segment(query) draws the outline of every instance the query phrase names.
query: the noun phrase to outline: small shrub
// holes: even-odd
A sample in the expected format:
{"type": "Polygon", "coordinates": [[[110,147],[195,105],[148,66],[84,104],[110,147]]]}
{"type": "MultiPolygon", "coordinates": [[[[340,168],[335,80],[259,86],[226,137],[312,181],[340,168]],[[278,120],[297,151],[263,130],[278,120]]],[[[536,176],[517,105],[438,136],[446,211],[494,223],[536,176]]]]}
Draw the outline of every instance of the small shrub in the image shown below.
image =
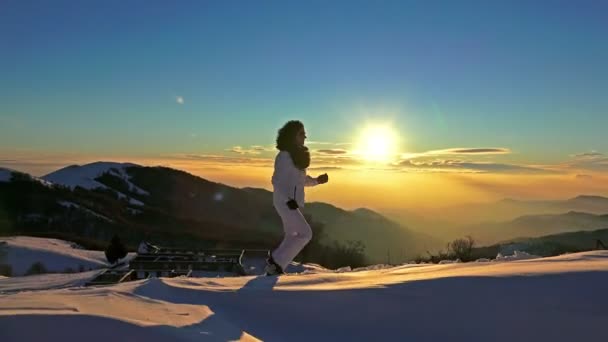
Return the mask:
{"type": "Polygon", "coordinates": [[[12,266],[8,264],[0,264],[0,275],[10,277],[12,276],[12,266]]]}
{"type": "Polygon", "coordinates": [[[106,259],[112,264],[123,258],[128,254],[126,248],[117,235],[114,235],[110,243],[106,249],[105,252],[106,259]]]}
{"type": "Polygon", "coordinates": [[[47,269],[46,268],[43,263],[38,261],[32,264],[25,274],[26,275],[31,275],[48,273],[47,269]]]}
{"type": "Polygon", "coordinates": [[[475,242],[471,236],[467,236],[466,238],[457,239],[453,241],[448,244],[448,254],[450,255],[450,259],[459,259],[463,261],[470,261],[473,249],[475,242]]]}

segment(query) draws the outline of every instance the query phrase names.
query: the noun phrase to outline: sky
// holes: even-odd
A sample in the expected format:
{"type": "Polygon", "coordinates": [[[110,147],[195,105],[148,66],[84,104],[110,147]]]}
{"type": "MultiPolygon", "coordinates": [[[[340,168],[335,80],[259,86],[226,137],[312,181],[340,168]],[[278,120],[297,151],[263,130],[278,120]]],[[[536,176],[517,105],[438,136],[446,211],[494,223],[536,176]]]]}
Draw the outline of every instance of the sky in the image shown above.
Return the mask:
{"type": "Polygon", "coordinates": [[[467,201],[487,201],[506,197],[529,198],[561,198],[584,193],[608,195],[608,140],[604,138],[608,120],[608,1],[255,1],[2,1],[0,10],[0,165],[40,176],[67,165],[106,160],[175,167],[212,180],[236,186],[270,187],[276,132],[287,120],[298,119],[304,122],[314,159],[309,174],[330,173],[330,183],[310,190],[310,199],[328,201],[345,207],[430,206],[467,201]]]}

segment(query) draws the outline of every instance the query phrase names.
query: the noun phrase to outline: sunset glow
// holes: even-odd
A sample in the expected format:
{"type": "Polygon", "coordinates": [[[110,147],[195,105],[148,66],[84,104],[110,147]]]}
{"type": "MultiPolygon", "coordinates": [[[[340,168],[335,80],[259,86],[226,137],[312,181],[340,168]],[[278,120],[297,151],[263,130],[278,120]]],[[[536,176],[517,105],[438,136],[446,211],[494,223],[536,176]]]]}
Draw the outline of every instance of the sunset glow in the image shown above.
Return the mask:
{"type": "Polygon", "coordinates": [[[389,126],[385,125],[370,125],[364,129],[359,139],[359,143],[354,153],[368,161],[377,162],[387,162],[397,152],[397,136],[389,126]]]}

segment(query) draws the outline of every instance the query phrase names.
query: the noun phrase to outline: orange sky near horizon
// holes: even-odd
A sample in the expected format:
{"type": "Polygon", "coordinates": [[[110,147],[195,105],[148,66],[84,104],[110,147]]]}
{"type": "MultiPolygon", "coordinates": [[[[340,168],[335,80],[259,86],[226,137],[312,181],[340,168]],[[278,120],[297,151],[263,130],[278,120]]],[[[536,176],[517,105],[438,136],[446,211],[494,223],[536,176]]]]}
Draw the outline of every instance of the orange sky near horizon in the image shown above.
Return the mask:
{"type": "MultiPolygon", "coordinates": [[[[326,202],[345,209],[364,207],[377,210],[386,209],[404,209],[416,211],[465,203],[474,203],[494,201],[507,197],[522,199],[564,199],[583,194],[592,195],[608,195],[608,177],[601,173],[586,172],[584,177],[576,170],[567,170],[554,174],[503,174],[488,172],[456,172],[413,170],[382,170],[366,168],[353,169],[327,169],[311,167],[308,173],[313,176],[326,172],[330,175],[330,183],[307,189],[307,201],[319,201],[326,202]]],[[[241,163],[238,158],[208,155],[202,160],[179,157],[100,156],[44,154],[31,152],[21,159],[7,164],[6,159],[0,165],[39,176],[71,164],[82,164],[98,161],[130,162],[147,166],[161,165],[182,170],[209,180],[237,187],[254,187],[272,190],[271,179],[273,161],[272,157],[249,159],[241,163]]]]}

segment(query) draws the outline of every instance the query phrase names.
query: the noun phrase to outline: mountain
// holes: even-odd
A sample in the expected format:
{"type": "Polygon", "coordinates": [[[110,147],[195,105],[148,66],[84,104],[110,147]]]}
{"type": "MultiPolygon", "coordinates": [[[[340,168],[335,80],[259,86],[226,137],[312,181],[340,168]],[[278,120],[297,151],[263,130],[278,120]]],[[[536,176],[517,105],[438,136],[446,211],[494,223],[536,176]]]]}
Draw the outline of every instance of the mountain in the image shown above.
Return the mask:
{"type": "Polygon", "coordinates": [[[39,183],[46,186],[50,186],[53,184],[44,179],[32,176],[28,174],[15,170],[7,168],[0,168],[0,182],[10,182],[13,178],[17,179],[22,178],[26,178],[39,183]]]}
{"type": "Polygon", "coordinates": [[[314,202],[306,205],[305,212],[312,213],[313,219],[320,219],[327,227],[326,232],[328,240],[337,240],[341,241],[350,240],[354,241],[359,240],[365,244],[367,255],[372,263],[398,263],[406,261],[416,256],[424,254],[428,250],[433,250],[443,246],[442,242],[426,234],[415,232],[371,210],[362,208],[349,212],[326,203],[314,202]]]}
{"type": "MultiPolygon", "coordinates": [[[[99,162],[80,166],[74,165],[58,170],[41,178],[45,181],[54,183],[53,187],[38,186],[26,175],[15,181],[0,183],[0,209],[5,208],[5,215],[0,214],[0,232],[25,234],[30,233],[46,236],[52,232],[54,237],[65,238],[79,237],[81,243],[98,243],[109,240],[114,233],[120,233],[127,244],[134,245],[147,234],[160,244],[172,243],[182,246],[208,246],[273,248],[280,242],[283,233],[280,219],[272,205],[272,193],[264,189],[231,187],[195,176],[183,171],[162,167],[146,167],[129,163],[99,162]]],[[[320,241],[325,244],[361,240],[366,247],[365,251],[370,262],[386,262],[390,253],[392,262],[406,260],[438,245],[435,239],[412,231],[368,209],[348,211],[323,203],[308,203],[302,212],[323,226],[324,238],[320,241]]]]}
{"type": "Polygon", "coordinates": [[[462,213],[463,214],[475,212],[477,218],[482,219],[488,218],[492,220],[506,220],[525,215],[556,214],[570,211],[585,212],[595,214],[603,214],[608,213],[608,198],[600,196],[582,195],[573,198],[562,200],[519,200],[507,198],[493,203],[474,205],[466,205],[454,207],[451,209],[462,213]]]}
{"type": "Polygon", "coordinates": [[[555,215],[528,215],[520,217],[510,221],[495,223],[491,222],[466,226],[457,228],[464,234],[473,236],[479,243],[484,244],[494,243],[503,240],[512,239],[522,237],[537,237],[545,235],[583,230],[592,230],[608,228],[608,214],[602,215],[598,215],[580,212],[571,211],[567,213],[555,215]]]}
{"type": "Polygon", "coordinates": [[[128,174],[143,167],[132,165],[121,165],[114,163],[94,163],[83,167],[75,166],[69,167],[43,177],[43,180],[52,179],[60,183],[49,186],[38,181],[29,175],[21,173],[12,173],[11,182],[0,182],[0,233],[6,235],[18,233],[69,238],[96,247],[101,243],[105,243],[115,234],[120,234],[126,242],[134,246],[147,234],[162,241],[172,242],[188,247],[203,247],[241,244],[245,247],[262,242],[262,237],[250,234],[238,227],[221,222],[215,222],[203,217],[192,218],[179,216],[168,208],[154,204],[154,197],[131,182],[132,176],[128,174]],[[95,169],[97,173],[93,173],[90,169],[95,169]],[[146,205],[144,199],[151,204],[146,205]]]}
{"type": "Polygon", "coordinates": [[[605,249],[608,244],[608,228],[595,230],[586,230],[546,235],[532,238],[524,237],[504,241],[491,245],[478,247],[474,248],[473,253],[474,258],[493,258],[499,253],[506,255],[511,255],[518,251],[538,256],[544,257],[561,255],[567,253],[573,253],[598,249],[605,249]]]}
{"type": "Polygon", "coordinates": [[[608,214],[608,198],[600,196],[582,195],[564,200],[520,200],[507,198],[499,201],[487,203],[470,203],[447,207],[440,207],[418,211],[408,210],[385,209],[379,210],[382,214],[416,231],[425,233],[448,241],[470,233],[471,226],[478,225],[486,226],[517,219],[518,217],[527,216],[550,215],[562,214],[568,212],[582,212],[592,214],[608,214]]]}
{"type": "Polygon", "coordinates": [[[517,249],[538,255],[545,256],[555,255],[567,253],[592,250],[598,248],[606,248],[608,245],[608,228],[588,231],[580,231],[556,234],[548,235],[535,238],[522,238],[516,239],[507,243],[502,243],[503,250],[507,249],[512,250],[517,249]],[[598,240],[601,242],[598,247],[598,240]]]}
{"type": "Polygon", "coordinates": [[[404,209],[384,208],[377,210],[386,217],[402,225],[407,226],[410,230],[430,236],[439,241],[446,243],[452,239],[462,237],[462,235],[453,231],[452,229],[457,225],[446,216],[436,213],[432,214],[426,213],[419,213],[412,210],[404,209]]]}

